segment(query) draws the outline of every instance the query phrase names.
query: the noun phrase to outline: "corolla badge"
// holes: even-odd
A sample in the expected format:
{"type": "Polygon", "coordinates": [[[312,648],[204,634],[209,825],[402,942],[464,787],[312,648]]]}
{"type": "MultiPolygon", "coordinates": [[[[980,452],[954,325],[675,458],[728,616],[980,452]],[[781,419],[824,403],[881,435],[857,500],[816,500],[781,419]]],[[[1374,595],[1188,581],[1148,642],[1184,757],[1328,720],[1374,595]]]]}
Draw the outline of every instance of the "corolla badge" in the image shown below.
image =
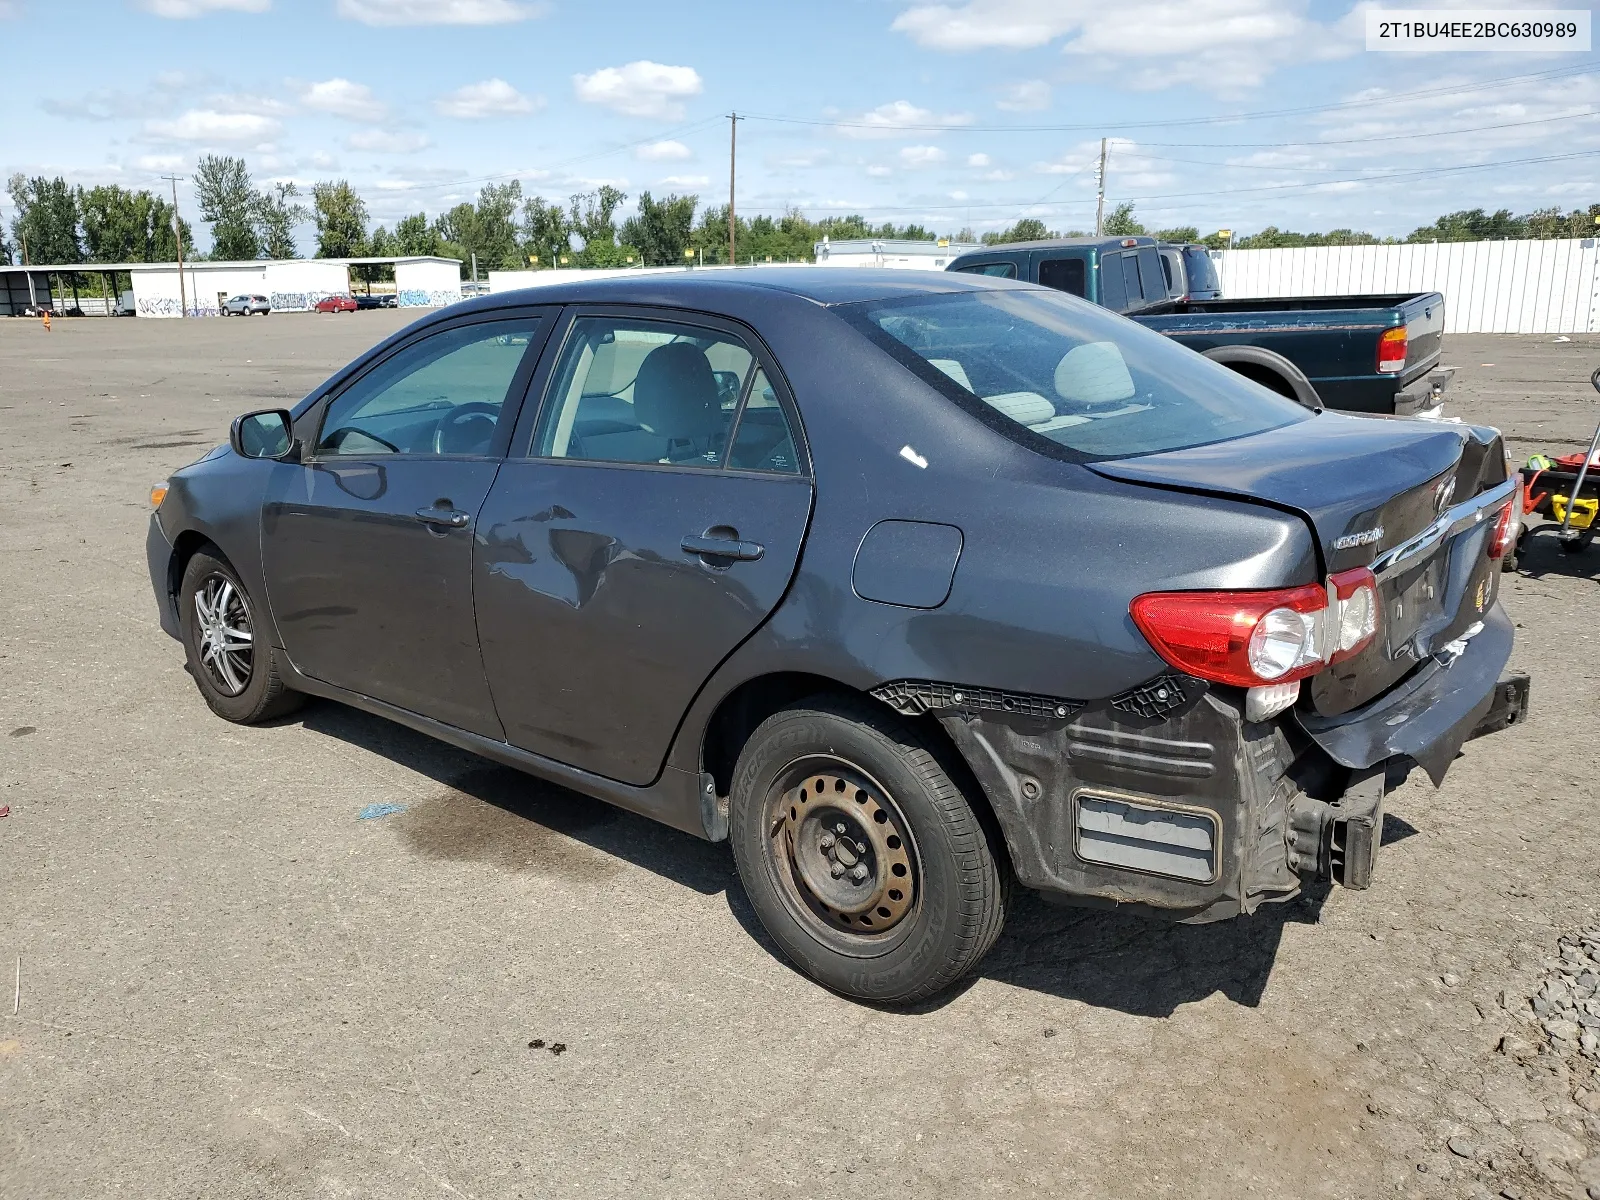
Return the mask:
{"type": "Polygon", "coordinates": [[[1334,549],[1339,550],[1350,549],[1380,542],[1384,535],[1384,528],[1380,525],[1370,529],[1362,530],[1335,538],[1332,544],[1334,549]]]}

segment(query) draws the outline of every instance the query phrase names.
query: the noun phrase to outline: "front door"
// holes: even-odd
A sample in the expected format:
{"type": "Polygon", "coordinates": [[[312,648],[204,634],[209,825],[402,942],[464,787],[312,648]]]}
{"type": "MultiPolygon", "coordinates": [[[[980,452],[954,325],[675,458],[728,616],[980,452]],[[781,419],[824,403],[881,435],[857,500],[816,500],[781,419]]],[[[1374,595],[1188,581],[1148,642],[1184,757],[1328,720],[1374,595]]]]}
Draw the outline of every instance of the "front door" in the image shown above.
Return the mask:
{"type": "Polygon", "coordinates": [[[471,591],[472,548],[478,514],[501,462],[505,437],[539,346],[542,318],[534,315],[453,326],[408,343],[331,397],[301,463],[284,463],[273,472],[263,510],[263,554],[269,599],[289,656],[297,668],[314,678],[486,736],[500,737],[477,642],[471,591]]]}
{"type": "Polygon", "coordinates": [[[633,785],[647,784],[658,774],[679,722],[706,678],[778,605],[795,570],[811,508],[811,488],[789,397],[780,395],[772,366],[734,326],[586,314],[573,320],[553,371],[546,402],[527,454],[504,464],[480,516],[475,591],[486,668],[507,740],[521,748],[633,785]]]}

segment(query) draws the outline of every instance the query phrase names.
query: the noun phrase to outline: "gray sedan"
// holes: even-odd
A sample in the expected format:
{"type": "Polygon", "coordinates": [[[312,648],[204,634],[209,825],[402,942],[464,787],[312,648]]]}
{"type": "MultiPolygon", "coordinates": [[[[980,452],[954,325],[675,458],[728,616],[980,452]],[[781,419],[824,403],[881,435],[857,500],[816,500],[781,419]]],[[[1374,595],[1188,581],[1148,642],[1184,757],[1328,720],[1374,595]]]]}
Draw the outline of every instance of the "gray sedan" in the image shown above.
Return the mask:
{"type": "Polygon", "coordinates": [[[1415,764],[1439,782],[1466,740],[1520,718],[1527,677],[1502,677],[1514,631],[1496,597],[1502,559],[1517,534],[1517,484],[1495,430],[1313,412],[1111,312],[1047,288],[962,274],[795,268],[614,278],[480,297],[423,319],[361,356],[292,408],[241,415],[226,446],[172,475],[149,527],[149,565],[163,629],[181,641],[201,697],[224,720],[262,722],[314,695],[354,706],[713,841],[727,841],[752,908],[785,956],[831,989],[872,1001],[912,1002],[945,988],[975,966],[999,935],[1014,881],[1066,902],[1194,922],[1236,917],[1330,879],[1357,890],[1372,885],[1387,785],[1415,764]]]}

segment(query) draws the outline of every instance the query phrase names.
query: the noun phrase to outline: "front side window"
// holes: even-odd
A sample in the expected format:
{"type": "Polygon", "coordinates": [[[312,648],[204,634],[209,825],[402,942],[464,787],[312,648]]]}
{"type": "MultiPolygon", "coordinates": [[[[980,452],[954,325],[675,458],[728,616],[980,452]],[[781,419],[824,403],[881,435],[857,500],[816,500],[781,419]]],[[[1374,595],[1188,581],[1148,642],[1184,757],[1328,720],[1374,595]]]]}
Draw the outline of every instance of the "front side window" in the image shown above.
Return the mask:
{"type": "Polygon", "coordinates": [[[391,356],[346,389],[327,407],[316,448],[318,455],[440,454],[449,455],[480,455],[489,453],[512,382],[535,337],[537,317],[460,326],[428,336],[391,356]]]}
{"type": "Polygon", "coordinates": [[[721,467],[736,413],[755,364],[751,351],[734,336],[705,328],[632,318],[584,317],[575,320],[553,377],[551,393],[535,443],[536,456],[618,462],[721,467]]]}
{"type": "MultiPolygon", "coordinates": [[[[1134,323],[1056,292],[998,290],[897,299],[845,306],[839,311],[870,339],[942,393],[1002,433],[1041,452],[1078,461],[1133,456],[1229,440],[1308,419],[1311,414],[1296,404],[1134,323]]],[[[1122,276],[1121,264],[1109,256],[1102,270],[1122,276]]]]}

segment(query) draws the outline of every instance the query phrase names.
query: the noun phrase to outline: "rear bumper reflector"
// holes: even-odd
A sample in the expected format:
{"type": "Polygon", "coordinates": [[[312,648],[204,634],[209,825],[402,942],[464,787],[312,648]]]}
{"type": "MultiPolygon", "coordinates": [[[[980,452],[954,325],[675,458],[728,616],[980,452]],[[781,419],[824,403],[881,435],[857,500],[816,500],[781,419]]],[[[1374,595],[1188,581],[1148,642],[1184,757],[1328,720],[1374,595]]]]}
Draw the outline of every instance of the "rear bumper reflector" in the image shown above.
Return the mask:
{"type": "Polygon", "coordinates": [[[1080,860],[1201,883],[1210,883],[1218,877],[1220,818],[1210,810],[1173,806],[1116,795],[1080,790],[1074,794],[1075,822],[1075,850],[1080,860]]]}

